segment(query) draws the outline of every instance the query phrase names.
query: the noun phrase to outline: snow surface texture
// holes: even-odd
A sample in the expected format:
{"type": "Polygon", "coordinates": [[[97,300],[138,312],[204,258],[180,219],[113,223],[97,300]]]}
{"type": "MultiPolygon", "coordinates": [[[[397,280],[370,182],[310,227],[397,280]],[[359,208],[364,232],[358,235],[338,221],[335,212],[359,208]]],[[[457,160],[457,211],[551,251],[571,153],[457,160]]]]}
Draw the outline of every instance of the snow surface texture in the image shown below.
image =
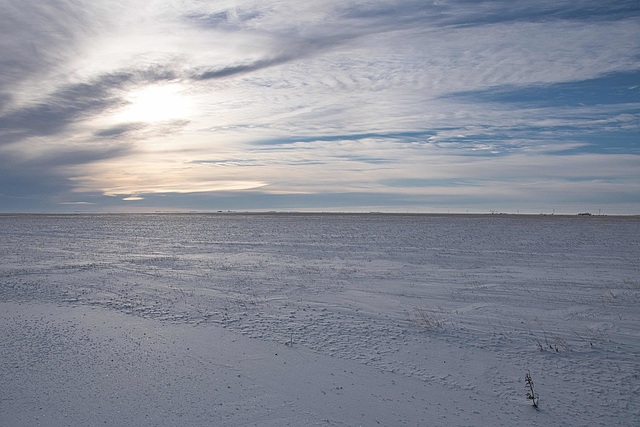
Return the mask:
{"type": "Polygon", "coordinates": [[[617,217],[232,214],[210,215],[1,215],[0,224],[0,426],[103,425],[123,426],[302,425],[638,425],[640,414],[640,219],[617,217]],[[530,371],[541,408],[535,410],[527,398],[524,377],[530,371]]]}

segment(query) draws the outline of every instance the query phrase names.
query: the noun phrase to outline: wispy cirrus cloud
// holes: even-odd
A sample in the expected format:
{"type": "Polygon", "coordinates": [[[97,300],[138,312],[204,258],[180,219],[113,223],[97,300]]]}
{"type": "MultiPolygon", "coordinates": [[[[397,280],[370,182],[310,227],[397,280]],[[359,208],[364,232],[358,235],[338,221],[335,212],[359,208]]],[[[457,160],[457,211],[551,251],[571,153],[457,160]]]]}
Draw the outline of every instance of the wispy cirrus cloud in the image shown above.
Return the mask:
{"type": "Polygon", "coordinates": [[[42,2],[3,0],[0,4],[3,41],[0,45],[0,173],[1,209],[19,209],[18,197],[32,197],[27,205],[51,209],[58,202],[77,203],[83,194],[95,209],[123,204],[156,207],[160,201],[169,207],[217,209],[217,201],[244,206],[254,199],[256,208],[332,206],[401,206],[463,206],[500,209],[495,204],[543,206],[561,192],[580,211],[587,201],[606,200],[628,209],[638,199],[636,186],[640,105],[640,8],[634,1],[478,1],[447,0],[438,2],[406,0],[298,2],[283,0],[266,3],[252,0],[208,2],[163,0],[147,2],[113,2],[73,0],[42,2]]]}

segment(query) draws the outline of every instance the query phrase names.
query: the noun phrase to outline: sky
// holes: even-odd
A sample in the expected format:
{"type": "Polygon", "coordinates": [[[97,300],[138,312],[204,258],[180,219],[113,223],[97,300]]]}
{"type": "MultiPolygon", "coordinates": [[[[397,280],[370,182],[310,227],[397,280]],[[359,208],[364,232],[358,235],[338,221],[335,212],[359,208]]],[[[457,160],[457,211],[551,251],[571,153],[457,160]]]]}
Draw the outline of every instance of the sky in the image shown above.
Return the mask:
{"type": "Polygon", "coordinates": [[[492,0],[315,0],[214,0],[0,0],[0,212],[124,212],[249,210],[326,211],[564,213],[640,214],[640,3],[636,0],[492,0]]]}

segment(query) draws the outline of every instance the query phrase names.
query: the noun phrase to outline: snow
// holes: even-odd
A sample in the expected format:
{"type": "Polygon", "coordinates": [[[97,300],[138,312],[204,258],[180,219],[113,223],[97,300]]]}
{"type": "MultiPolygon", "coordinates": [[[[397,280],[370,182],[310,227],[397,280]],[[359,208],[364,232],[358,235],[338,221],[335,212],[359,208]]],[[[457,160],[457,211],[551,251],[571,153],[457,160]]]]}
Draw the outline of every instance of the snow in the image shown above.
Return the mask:
{"type": "Polygon", "coordinates": [[[0,426],[66,425],[157,426],[317,425],[636,425],[640,415],[640,241],[640,217],[619,217],[330,214],[151,214],[143,215],[0,215],[0,426]],[[541,408],[535,410],[526,396],[525,375],[530,371],[541,408]]]}

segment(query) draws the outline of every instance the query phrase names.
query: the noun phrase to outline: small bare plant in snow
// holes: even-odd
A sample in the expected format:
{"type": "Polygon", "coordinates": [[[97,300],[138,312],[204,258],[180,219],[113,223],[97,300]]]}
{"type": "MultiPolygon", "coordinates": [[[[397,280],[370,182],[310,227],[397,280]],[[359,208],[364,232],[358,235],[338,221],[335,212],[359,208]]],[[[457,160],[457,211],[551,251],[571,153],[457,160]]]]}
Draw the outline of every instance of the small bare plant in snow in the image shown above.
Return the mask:
{"type": "Polygon", "coordinates": [[[540,322],[536,319],[540,325],[544,340],[544,344],[537,336],[536,337],[529,326],[529,332],[532,336],[533,341],[535,342],[539,350],[540,351],[544,351],[559,352],[561,349],[565,351],[569,349],[567,344],[561,337],[557,336],[551,341],[547,335],[546,331],[540,322]]]}
{"type": "Polygon", "coordinates": [[[438,329],[442,327],[442,322],[441,318],[430,309],[425,309],[416,307],[414,310],[414,320],[421,326],[428,330],[438,329]]]}
{"type": "Polygon", "coordinates": [[[530,375],[530,372],[528,371],[525,376],[525,381],[527,392],[526,397],[532,401],[532,403],[533,407],[537,409],[538,407],[539,395],[535,393],[534,388],[534,384],[530,375]]]}

